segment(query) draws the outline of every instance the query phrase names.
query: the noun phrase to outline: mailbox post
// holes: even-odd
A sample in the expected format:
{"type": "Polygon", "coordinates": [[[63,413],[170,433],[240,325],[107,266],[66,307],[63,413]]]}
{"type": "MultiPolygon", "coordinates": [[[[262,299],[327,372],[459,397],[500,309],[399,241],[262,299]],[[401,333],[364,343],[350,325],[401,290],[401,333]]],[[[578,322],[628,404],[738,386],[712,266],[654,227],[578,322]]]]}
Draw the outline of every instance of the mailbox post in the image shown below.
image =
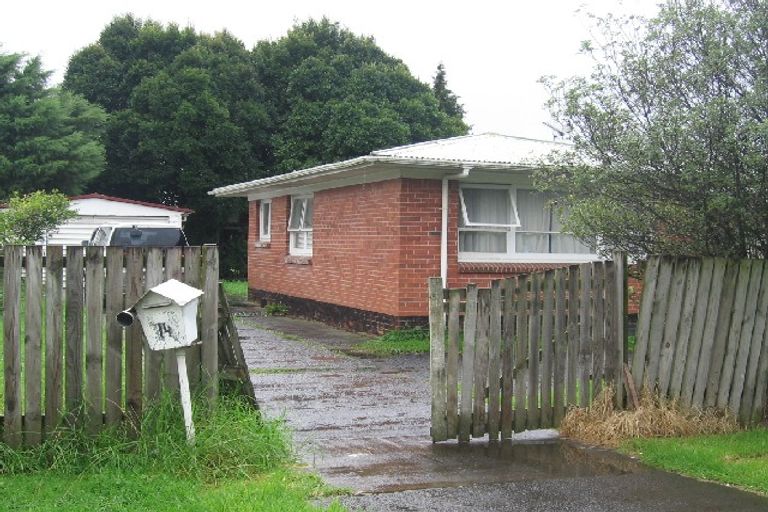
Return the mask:
{"type": "Polygon", "coordinates": [[[117,314],[117,321],[123,326],[130,326],[137,317],[150,349],[167,351],[174,350],[177,359],[180,393],[188,442],[193,443],[195,438],[190,391],[185,354],[185,348],[199,343],[197,325],[197,314],[199,299],[203,292],[198,289],[172,279],[151,289],[129,309],[117,314]]]}

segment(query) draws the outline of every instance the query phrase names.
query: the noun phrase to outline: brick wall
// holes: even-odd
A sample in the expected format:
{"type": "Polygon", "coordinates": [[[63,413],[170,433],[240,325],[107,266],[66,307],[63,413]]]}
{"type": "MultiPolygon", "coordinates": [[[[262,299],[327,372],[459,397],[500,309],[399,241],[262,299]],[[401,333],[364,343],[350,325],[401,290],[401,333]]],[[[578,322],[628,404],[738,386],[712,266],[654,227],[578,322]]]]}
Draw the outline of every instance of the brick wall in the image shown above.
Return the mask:
{"type": "MultiPolygon", "coordinates": [[[[249,287],[275,295],[290,296],[398,317],[410,318],[428,315],[427,278],[440,275],[441,180],[398,179],[369,184],[339,188],[316,192],[314,202],[314,249],[310,264],[287,263],[288,247],[287,221],[289,214],[289,198],[285,196],[272,199],[272,232],[269,247],[257,247],[259,220],[258,201],[250,202],[249,233],[249,287]]],[[[448,281],[450,287],[463,287],[470,282],[486,288],[493,279],[565,266],[561,264],[494,264],[458,263],[458,183],[452,181],[449,196],[448,257],[448,281]]]]}
{"type": "Polygon", "coordinates": [[[290,206],[288,196],[273,198],[272,203],[272,232],[269,247],[254,247],[258,236],[258,201],[250,202],[249,247],[249,288],[376,312],[398,316],[399,252],[398,236],[400,232],[398,212],[401,188],[399,179],[376,183],[319,191],[314,195],[313,232],[314,244],[312,258],[295,258],[293,263],[286,263],[289,247],[289,241],[286,229],[290,206]]]}

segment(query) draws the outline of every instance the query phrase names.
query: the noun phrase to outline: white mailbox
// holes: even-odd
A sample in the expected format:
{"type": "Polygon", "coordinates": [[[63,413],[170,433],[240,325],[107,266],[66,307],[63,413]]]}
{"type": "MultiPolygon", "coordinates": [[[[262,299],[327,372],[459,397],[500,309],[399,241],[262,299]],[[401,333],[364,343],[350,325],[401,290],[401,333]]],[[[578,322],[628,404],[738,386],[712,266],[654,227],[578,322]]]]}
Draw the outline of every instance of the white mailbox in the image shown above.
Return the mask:
{"type": "Polygon", "coordinates": [[[151,289],[129,309],[118,314],[116,320],[123,326],[130,326],[134,320],[134,315],[138,318],[150,349],[154,351],[161,351],[175,349],[181,398],[187,438],[190,443],[194,443],[195,434],[192,416],[192,408],[184,348],[192,345],[198,341],[197,316],[199,297],[203,295],[202,291],[173,279],[171,279],[151,289]]]}
{"type": "Polygon", "coordinates": [[[118,315],[118,321],[123,325],[130,325],[133,320],[133,313],[137,316],[150,349],[155,351],[181,348],[193,345],[198,340],[197,323],[197,313],[199,298],[204,292],[174,279],[171,279],[151,289],[129,310],[118,315]]]}

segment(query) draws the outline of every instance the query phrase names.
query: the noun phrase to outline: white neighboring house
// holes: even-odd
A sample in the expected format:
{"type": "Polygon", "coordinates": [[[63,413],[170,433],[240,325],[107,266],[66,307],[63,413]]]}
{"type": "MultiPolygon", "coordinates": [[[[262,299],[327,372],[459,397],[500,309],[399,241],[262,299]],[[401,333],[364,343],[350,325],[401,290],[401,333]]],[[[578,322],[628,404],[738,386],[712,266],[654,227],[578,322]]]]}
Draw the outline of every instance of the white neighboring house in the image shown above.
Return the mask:
{"type": "Polygon", "coordinates": [[[192,209],[171,206],[116,197],[95,193],[70,197],[72,207],[77,213],[77,217],[68,221],[38,243],[44,245],[81,245],[83,241],[89,240],[94,230],[99,226],[106,226],[132,224],[144,226],[182,227],[189,214],[193,213],[192,209]]]}

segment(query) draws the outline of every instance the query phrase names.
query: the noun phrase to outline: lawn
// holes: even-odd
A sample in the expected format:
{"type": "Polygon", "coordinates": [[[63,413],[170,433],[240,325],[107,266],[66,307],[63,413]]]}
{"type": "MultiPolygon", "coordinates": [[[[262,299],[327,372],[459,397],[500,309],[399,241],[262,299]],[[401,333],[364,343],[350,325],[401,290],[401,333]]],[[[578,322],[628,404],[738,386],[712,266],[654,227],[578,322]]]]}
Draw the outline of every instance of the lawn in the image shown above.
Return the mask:
{"type": "Polygon", "coordinates": [[[313,477],[290,470],[283,469],[273,471],[252,479],[232,479],[214,484],[208,484],[164,474],[151,474],[127,471],[91,471],[77,476],[52,473],[6,476],[0,477],[0,493],[4,497],[4,510],[45,511],[148,511],[178,511],[193,512],[226,511],[236,512],[243,511],[277,512],[288,511],[340,511],[345,510],[334,503],[327,510],[312,506],[307,500],[322,489],[313,477]]]}
{"type": "Polygon", "coordinates": [[[225,280],[221,283],[229,301],[246,301],[248,297],[248,286],[247,281],[241,280],[225,280]]]}
{"type": "Polygon", "coordinates": [[[760,428],[732,434],[683,438],[649,439],[632,440],[623,445],[622,451],[636,455],[644,462],[656,467],[701,479],[719,482],[762,493],[768,495],[768,429],[760,428]]]}
{"type": "MultiPolygon", "coordinates": [[[[63,430],[39,447],[13,450],[0,443],[0,488],[6,509],[37,511],[57,510],[164,511],[243,511],[248,510],[271,511],[344,511],[336,502],[326,509],[313,506],[310,499],[332,493],[317,477],[295,467],[289,435],[280,421],[266,420],[256,411],[231,399],[223,399],[217,408],[196,418],[197,435],[195,444],[191,446],[186,442],[179,404],[167,395],[160,404],[147,410],[141,424],[143,435],[134,441],[124,430],[112,429],[95,436],[76,430],[63,430]]],[[[194,410],[204,410],[201,402],[194,410]]]]}
{"type": "Polygon", "coordinates": [[[430,349],[430,344],[429,329],[421,327],[414,328],[394,329],[381,336],[365,341],[354,346],[354,352],[362,355],[378,357],[383,357],[401,354],[414,354],[429,353],[430,349]]]}

